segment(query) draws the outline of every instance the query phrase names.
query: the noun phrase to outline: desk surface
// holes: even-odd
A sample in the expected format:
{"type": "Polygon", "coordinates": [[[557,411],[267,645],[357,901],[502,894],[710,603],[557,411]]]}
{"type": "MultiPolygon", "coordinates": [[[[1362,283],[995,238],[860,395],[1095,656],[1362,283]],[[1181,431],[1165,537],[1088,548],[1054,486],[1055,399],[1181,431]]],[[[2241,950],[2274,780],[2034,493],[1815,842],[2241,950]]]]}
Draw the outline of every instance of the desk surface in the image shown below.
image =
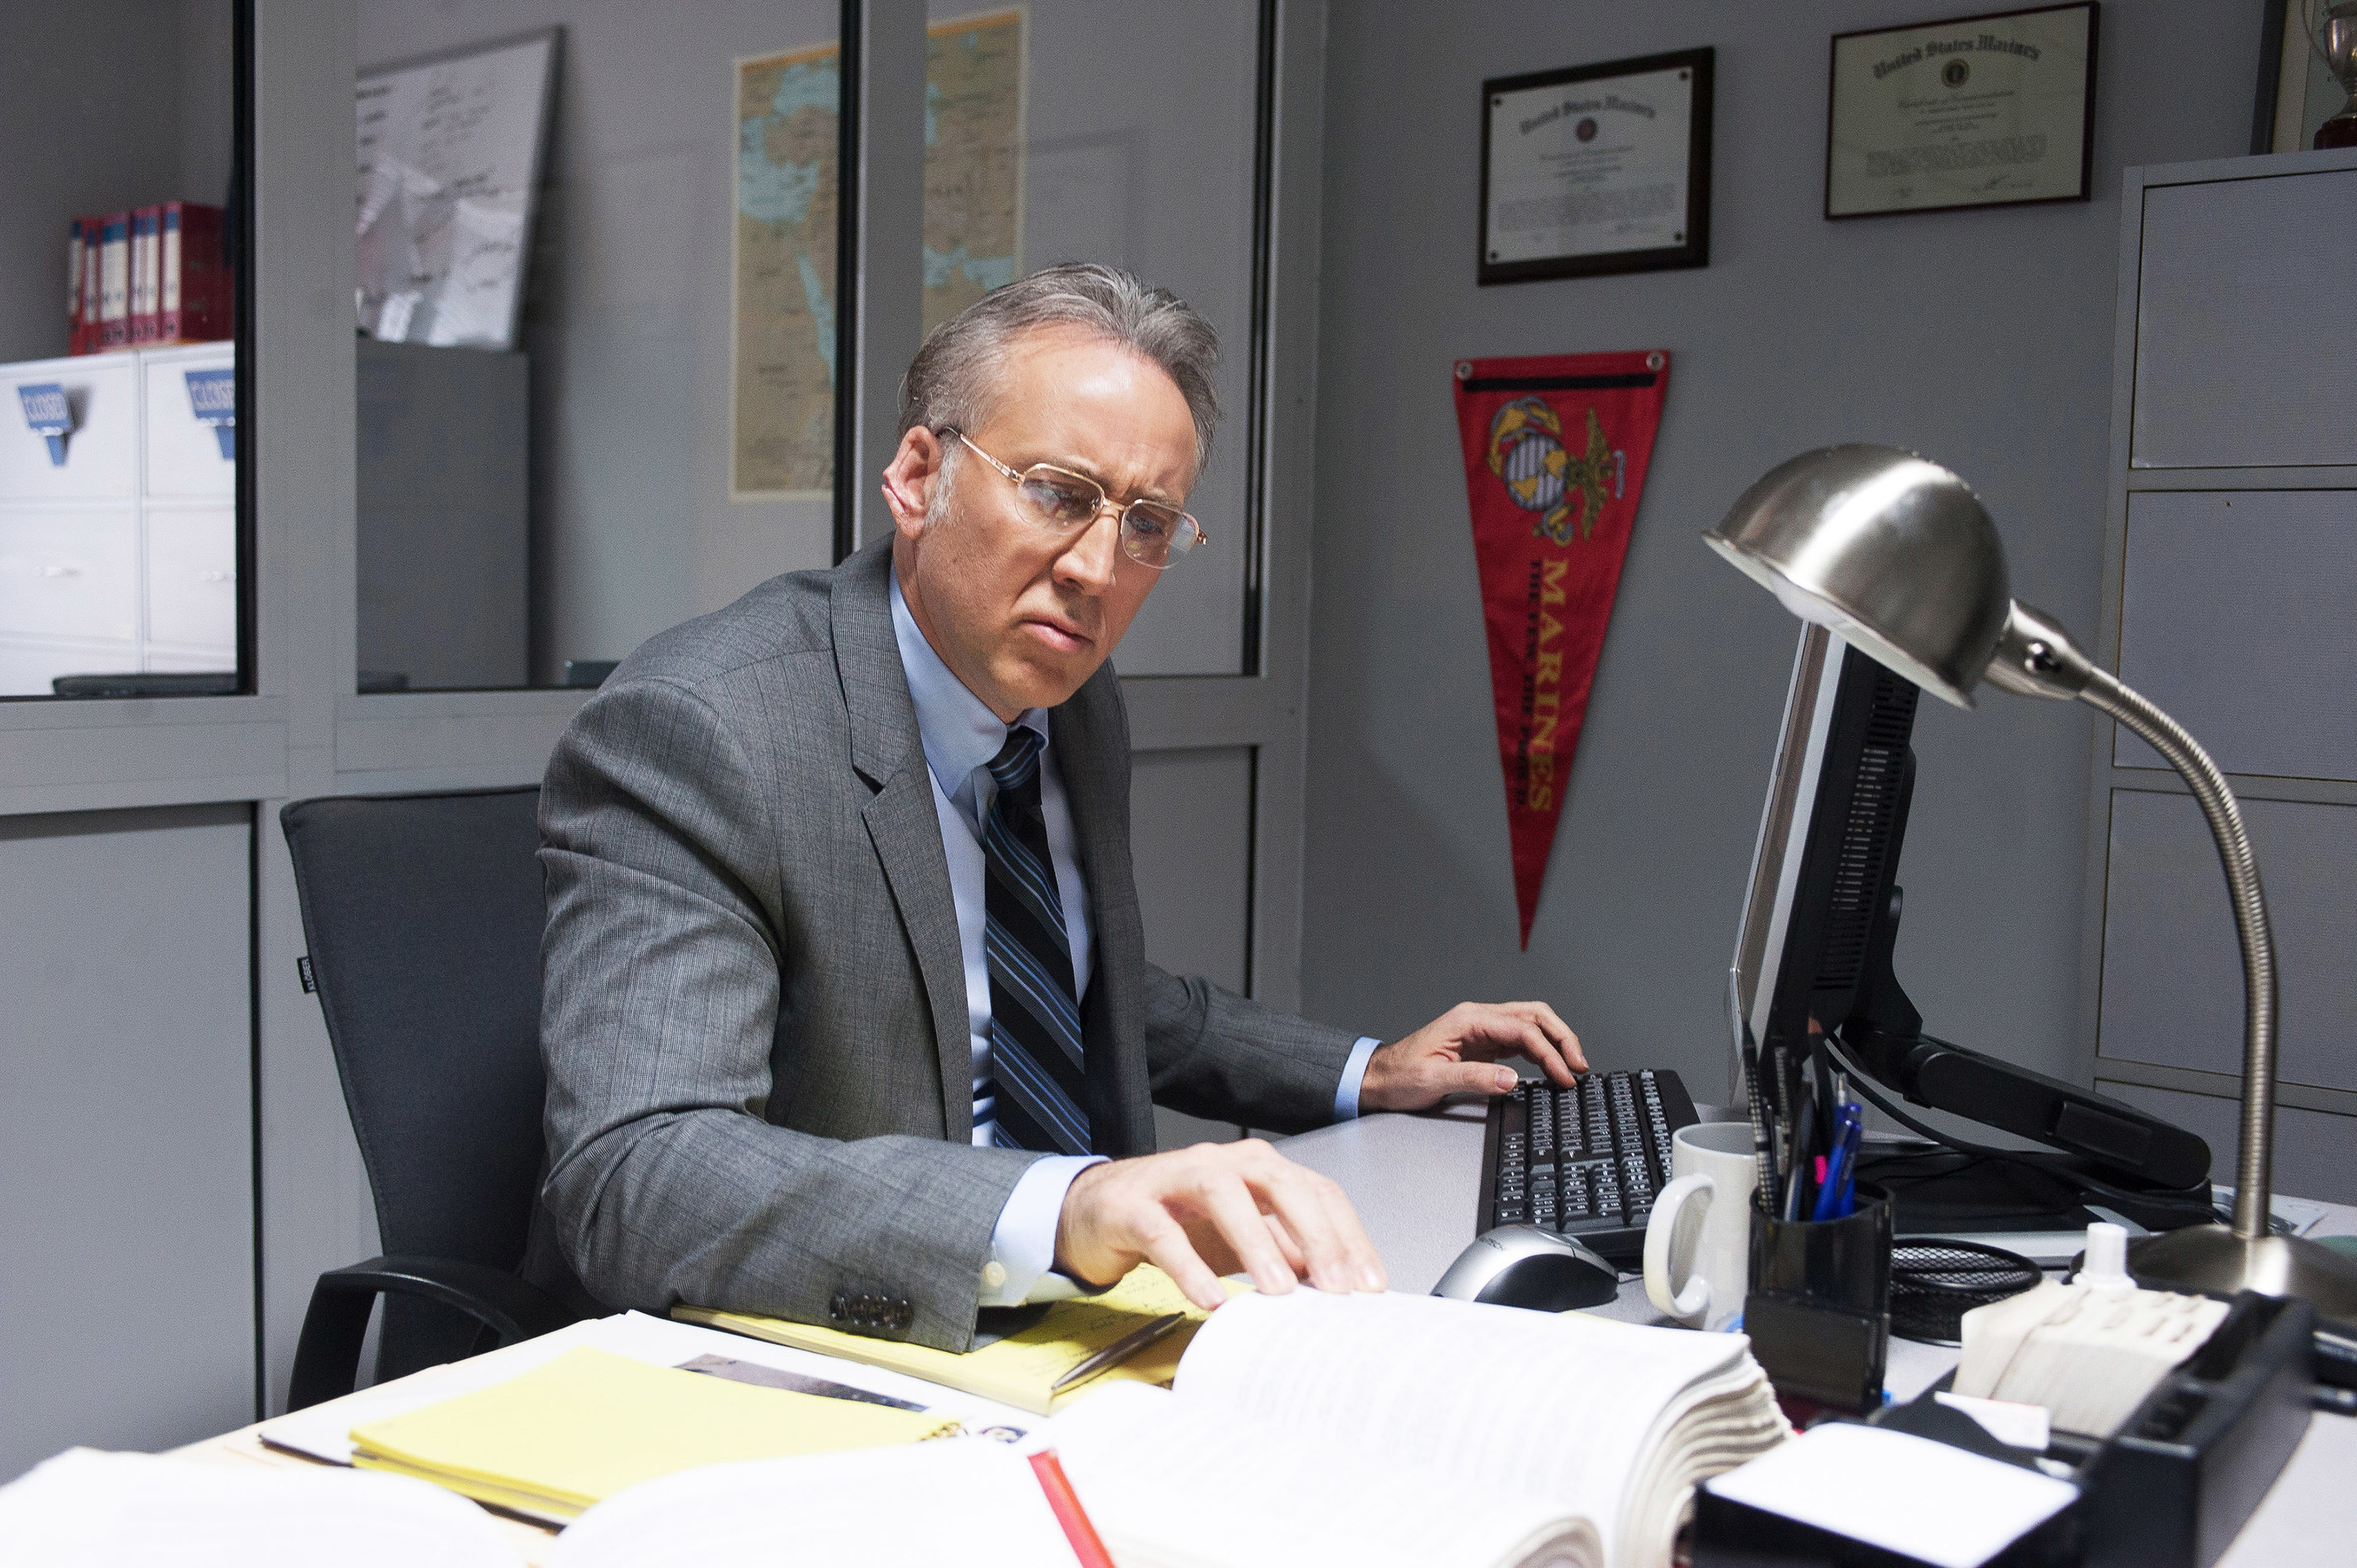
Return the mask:
{"type": "MultiPolygon", "coordinates": [[[[1339,1181],[1351,1195],[1389,1269],[1394,1289],[1426,1293],[1473,1236],[1484,1114],[1477,1105],[1423,1116],[1375,1115],[1287,1139],[1286,1154],[1339,1181]]],[[[2341,1552],[2330,1544],[2357,1539],[2357,1419],[2319,1414],[2276,1483],[2219,1566],[2244,1568],[2326,1560],[2341,1552]]],[[[1896,1397],[1911,1398],[1955,1365],[1955,1350],[1893,1339],[1887,1383],[1896,1397]]],[[[176,1450],[181,1455],[219,1463],[296,1466],[316,1463],[264,1447],[254,1426],[176,1450]]],[[[1629,1281],[1615,1302],[1594,1311],[1627,1321],[1663,1323],[1639,1282],[1629,1281]]],[[[500,1519],[525,1562],[538,1568],[554,1541],[554,1533],[518,1521],[500,1519]]],[[[2336,1205],[2311,1234],[2357,1234],[2357,1208],[2336,1205]]],[[[436,1367],[404,1380],[424,1382],[446,1371],[436,1367]]],[[[490,1352],[485,1360],[508,1355],[511,1349],[490,1352]]]]}
{"type": "MultiPolygon", "coordinates": [[[[174,1456],[231,1466],[259,1465],[275,1468],[302,1468],[320,1466],[323,1462],[268,1447],[260,1440],[260,1423],[217,1437],[207,1439],[170,1451],[174,1456]]],[[[541,1568],[556,1538],[556,1531],[502,1514],[490,1512],[486,1514],[506,1537],[528,1568],[541,1568]]],[[[428,1368],[396,1381],[405,1385],[425,1386],[452,1369],[447,1366],[428,1368]]],[[[487,1362],[495,1358],[510,1357],[522,1346],[511,1346],[488,1352],[477,1361],[487,1362]]],[[[316,1407],[324,1410],[339,1401],[316,1407]]]]}
{"type": "MultiPolygon", "coordinates": [[[[1485,1112],[1474,1104],[1432,1115],[1378,1114],[1286,1139],[1286,1155],[1335,1179],[1351,1195],[1397,1290],[1427,1293],[1474,1235],[1485,1112]]],[[[2329,1559],[2357,1536],[2357,1419],[2319,1413],[2267,1496],[2217,1568],[2253,1568],[2329,1559]]],[[[1893,1338],[1885,1383],[1896,1399],[1913,1398],[1956,1364],[1956,1350],[1893,1338]]],[[[1665,1324],[1637,1279],[1623,1282],[1618,1300],[1592,1311],[1635,1323],[1665,1324]]],[[[2357,1208],[2335,1205],[2311,1235],[2357,1235],[2357,1208]]]]}

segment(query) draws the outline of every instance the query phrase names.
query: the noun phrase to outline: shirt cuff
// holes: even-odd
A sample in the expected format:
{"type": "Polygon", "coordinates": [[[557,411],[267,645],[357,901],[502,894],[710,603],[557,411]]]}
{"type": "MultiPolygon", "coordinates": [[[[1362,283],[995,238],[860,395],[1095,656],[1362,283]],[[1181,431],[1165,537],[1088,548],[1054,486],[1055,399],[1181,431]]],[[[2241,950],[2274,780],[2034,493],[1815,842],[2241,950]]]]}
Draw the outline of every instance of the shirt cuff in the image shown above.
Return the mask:
{"type": "Polygon", "coordinates": [[[1375,1038],[1362,1036],[1357,1042],[1344,1067],[1333,1102],[1333,1120],[1339,1122],[1355,1119],[1359,1113],[1359,1099],[1364,1075],[1372,1054],[1383,1043],[1375,1038]]]}
{"type": "Polygon", "coordinates": [[[1060,1276],[1052,1275],[1056,1236],[1064,1197],[1081,1171],[1106,1158],[1101,1155],[1049,1155],[1031,1163],[1018,1180],[1002,1209],[992,1236],[990,1256],[983,1270],[979,1303],[984,1307],[1024,1305],[1041,1283],[1061,1283],[1060,1276]]]}

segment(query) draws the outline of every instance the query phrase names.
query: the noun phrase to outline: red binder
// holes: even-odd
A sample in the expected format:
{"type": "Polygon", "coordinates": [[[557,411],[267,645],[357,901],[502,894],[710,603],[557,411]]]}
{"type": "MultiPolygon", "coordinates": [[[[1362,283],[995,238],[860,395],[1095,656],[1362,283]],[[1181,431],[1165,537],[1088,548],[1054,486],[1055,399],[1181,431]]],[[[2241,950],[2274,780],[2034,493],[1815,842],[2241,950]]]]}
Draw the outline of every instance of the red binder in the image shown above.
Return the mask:
{"type": "Polygon", "coordinates": [[[82,233],[80,250],[81,280],[69,351],[77,355],[94,353],[101,348],[101,319],[102,219],[88,215],[79,220],[82,233]]]}
{"type": "Polygon", "coordinates": [[[131,214],[125,211],[107,214],[101,221],[99,323],[101,349],[130,348],[131,214]]]}
{"type": "Polygon", "coordinates": [[[161,206],[151,205],[134,209],[131,217],[131,292],[129,340],[135,348],[150,345],[156,339],[161,223],[161,206]]]}
{"type": "Polygon", "coordinates": [[[220,207],[174,200],[161,206],[160,274],[156,341],[164,344],[221,340],[232,336],[231,274],[224,251],[225,214],[220,207]]]}
{"type": "Polygon", "coordinates": [[[83,219],[77,217],[70,220],[67,252],[67,282],[66,312],[69,328],[68,353],[81,353],[81,308],[84,242],[83,219]]]}

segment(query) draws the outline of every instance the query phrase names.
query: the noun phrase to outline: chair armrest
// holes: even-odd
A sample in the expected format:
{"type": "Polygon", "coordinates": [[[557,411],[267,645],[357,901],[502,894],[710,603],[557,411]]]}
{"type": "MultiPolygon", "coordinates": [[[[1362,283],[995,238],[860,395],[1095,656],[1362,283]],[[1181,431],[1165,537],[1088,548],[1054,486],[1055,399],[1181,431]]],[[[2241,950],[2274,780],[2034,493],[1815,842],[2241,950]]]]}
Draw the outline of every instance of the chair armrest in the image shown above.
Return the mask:
{"type": "Polygon", "coordinates": [[[316,1284],[296,1349],[286,1406],[290,1412],[352,1392],[370,1313],[378,1295],[388,1293],[431,1300],[463,1312],[486,1326],[503,1344],[536,1337],[575,1321],[576,1316],[545,1293],[511,1273],[457,1260],[417,1255],[382,1256],[322,1274],[316,1284]]]}

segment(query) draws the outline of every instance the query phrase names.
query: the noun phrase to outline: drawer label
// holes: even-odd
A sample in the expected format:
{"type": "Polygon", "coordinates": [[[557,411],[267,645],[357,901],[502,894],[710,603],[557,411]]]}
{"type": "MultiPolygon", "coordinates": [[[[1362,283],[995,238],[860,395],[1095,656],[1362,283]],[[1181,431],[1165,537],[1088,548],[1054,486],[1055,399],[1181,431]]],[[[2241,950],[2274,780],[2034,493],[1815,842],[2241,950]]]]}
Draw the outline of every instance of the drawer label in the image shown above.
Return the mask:
{"type": "Polygon", "coordinates": [[[195,419],[213,428],[223,461],[235,461],[235,371],[231,369],[194,369],[184,371],[195,419]]]}
{"type": "Polygon", "coordinates": [[[46,438],[51,464],[61,467],[67,461],[67,440],[74,426],[70,401],[59,383],[20,384],[17,389],[27,428],[46,438]]]}

